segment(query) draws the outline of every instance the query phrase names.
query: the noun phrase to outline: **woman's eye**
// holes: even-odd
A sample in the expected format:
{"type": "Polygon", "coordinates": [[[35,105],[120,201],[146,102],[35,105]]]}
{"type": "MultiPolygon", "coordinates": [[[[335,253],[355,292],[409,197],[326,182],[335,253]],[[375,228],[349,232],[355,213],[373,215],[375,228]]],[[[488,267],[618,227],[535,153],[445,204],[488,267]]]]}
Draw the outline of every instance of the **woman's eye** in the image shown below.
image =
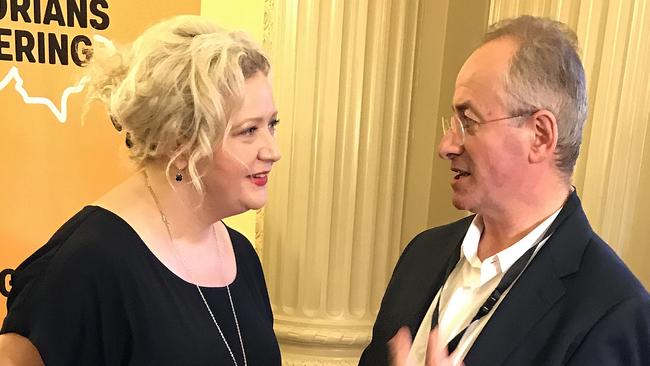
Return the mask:
{"type": "Polygon", "coordinates": [[[273,132],[275,132],[276,128],[280,121],[278,120],[280,119],[275,119],[269,122],[269,129],[273,132]]]}
{"type": "MultiPolygon", "coordinates": [[[[252,136],[256,134],[260,126],[255,125],[241,131],[240,134],[244,136],[252,136]]],[[[275,129],[280,120],[277,119],[273,119],[275,120],[271,120],[268,124],[268,128],[272,135],[275,131],[275,129]]]]}
{"type": "Polygon", "coordinates": [[[254,134],[257,129],[258,128],[254,126],[247,129],[242,132],[242,135],[250,136],[254,134]]]}

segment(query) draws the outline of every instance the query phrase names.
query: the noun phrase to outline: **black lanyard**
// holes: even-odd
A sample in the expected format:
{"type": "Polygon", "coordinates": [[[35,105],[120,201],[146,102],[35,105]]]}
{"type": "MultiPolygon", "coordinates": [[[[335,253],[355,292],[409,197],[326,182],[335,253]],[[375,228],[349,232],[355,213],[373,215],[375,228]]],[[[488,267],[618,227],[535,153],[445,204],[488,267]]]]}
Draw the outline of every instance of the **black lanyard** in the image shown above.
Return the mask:
{"type": "MultiPolygon", "coordinates": [[[[543,236],[536,244],[525,252],[505,273],[500,281],[485,302],[481,306],[476,314],[467,326],[450,341],[447,346],[448,352],[452,353],[455,349],[470,325],[476,321],[479,320],[490,312],[503,294],[523,272],[529,263],[539,244],[549,237],[550,234],[543,236]]],[[[432,317],[431,329],[438,325],[439,311],[439,307],[444,287],[443,282],[432,317]]],[[[457,265],[448,266],[445,278],[445,283],[454,267],[457,265]]]]}

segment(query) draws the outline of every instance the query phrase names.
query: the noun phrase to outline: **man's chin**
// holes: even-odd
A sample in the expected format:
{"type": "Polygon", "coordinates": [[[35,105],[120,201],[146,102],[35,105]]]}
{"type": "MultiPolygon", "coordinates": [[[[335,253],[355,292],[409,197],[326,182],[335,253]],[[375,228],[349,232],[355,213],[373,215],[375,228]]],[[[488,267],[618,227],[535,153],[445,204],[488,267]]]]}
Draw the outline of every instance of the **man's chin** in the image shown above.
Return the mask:
{"type": "Polygon", "coordinates": [[[455,208],[459,210],[470,211],[470,205],[468,205],[467,201],[462,198],[455,195],[452,198],[452,203],[455,208]]]}

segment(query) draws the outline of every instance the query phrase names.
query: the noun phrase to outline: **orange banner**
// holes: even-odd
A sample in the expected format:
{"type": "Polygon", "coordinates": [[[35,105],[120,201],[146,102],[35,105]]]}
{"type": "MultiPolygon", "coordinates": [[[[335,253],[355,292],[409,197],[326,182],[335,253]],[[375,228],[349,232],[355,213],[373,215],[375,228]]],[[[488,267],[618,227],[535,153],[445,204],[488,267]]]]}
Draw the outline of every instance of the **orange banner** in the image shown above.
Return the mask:
{"type": "Polygon", "coordinates": [[[200,14],[200,0],[166,1],[88,0],[0,0],[0,132],[0,154],[2,161],[0,172],[3,187],[0,192],[0,294],[0,320],[7,314],[5,304],[11,271],[30,254],[45,243],[58,227],[83,206],[92,202],[128,175],[131,169],[124,147],[124,138],[113,127],[100,103],[92,103],[83,123],[81,119],[84,102],[84,93],[80,84],[82,71],[80,65],[86,58],[86,49],[92,46],[93,35],[101,35],[119,44],[131,41],[147,27],[162,19],[179,14],[200,14]]]}

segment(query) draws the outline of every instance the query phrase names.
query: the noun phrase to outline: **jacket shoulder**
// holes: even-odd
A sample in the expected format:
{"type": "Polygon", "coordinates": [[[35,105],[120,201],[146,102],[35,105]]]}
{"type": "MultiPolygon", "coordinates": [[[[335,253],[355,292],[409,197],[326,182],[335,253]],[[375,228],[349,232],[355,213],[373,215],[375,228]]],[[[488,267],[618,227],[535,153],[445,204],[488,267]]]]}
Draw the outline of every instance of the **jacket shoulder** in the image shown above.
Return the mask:
{"type": "Polygon", "coordinates": [[[472,215],[448,224],[428,229],[415,236],[407,245],[402,253],[398,262],[396,268],[400,266],[401,262],[408,260],[413,260],[422,259],[422,256],[429,257],[432,255],[439,256],[442,250],[444,252],[456,247],[463,238],[475,215],[472,215]]]}

